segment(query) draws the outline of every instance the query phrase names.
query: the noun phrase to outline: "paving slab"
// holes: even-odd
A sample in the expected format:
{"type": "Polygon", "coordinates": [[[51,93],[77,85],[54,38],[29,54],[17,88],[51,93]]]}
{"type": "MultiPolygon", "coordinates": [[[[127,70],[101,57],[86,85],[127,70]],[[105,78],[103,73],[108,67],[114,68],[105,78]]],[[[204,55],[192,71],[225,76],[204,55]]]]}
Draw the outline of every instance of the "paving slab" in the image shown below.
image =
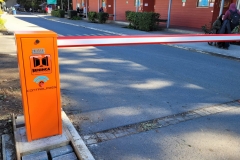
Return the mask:
{"type": "Polygon", "coordinates": [[[53,160],[78,160],[74,152],[71,153],[67,154],[65,154],[65,155],[53,158],[53,160]]]}
{"type": "Polygon", "coordinates": [[[40,151],[42,152],[38,152],[31,154],[23,156],[22,155],[22,160],[48,160],[48,156],[46,151],[40,151]]]}
{"type": "Polygon", "coordinates": [[[12,139],[10,135],[9,134],[5,134],[3,135],[2,136],[2,150],[3,160],[12,160],[16,158],[15,156],[14,149],[15,151],[15,147],[12,139]]]}
{"type": "Polygon", "coordinates": [[[52,158],[53,158],[67,154],[73,152],[73,147],[72,149],[71,145],[66,145],[68,146],[65,146],[57,148],[50,150],[50,154],[52,158]]]}

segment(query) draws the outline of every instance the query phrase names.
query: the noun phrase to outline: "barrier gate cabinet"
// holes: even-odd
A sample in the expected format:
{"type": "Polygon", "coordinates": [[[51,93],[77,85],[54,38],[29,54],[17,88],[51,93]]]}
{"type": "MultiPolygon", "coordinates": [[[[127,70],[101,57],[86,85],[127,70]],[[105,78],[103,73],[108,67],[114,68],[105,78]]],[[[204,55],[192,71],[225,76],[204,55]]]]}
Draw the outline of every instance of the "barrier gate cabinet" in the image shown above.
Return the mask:
{"type": "Polygon", "coordinates": [[[59,68],[58,61],[57,38],[57,34],[51,31],[36,31],[32,32],[16,32],[15,35],[17,47],[18,63],[20,78],[22,97],[24,115],[27,138],[28,141],[30,141],[41,138],[62,134],[61,106],[60,101],[59,68]]]}

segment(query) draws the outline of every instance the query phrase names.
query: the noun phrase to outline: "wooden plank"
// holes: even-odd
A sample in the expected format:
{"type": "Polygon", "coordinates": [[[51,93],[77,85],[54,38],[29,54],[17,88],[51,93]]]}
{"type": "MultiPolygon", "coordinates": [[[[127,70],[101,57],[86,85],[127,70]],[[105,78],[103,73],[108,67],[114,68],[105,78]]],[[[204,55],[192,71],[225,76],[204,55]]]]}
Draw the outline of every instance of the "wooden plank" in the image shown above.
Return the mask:
{"type": "Polygon", "coordinates": [[[14,140],[16,152],[16,156],[17,160],[21,160],[20,154],[19,143],[20,140],[17,133],[16,126],[16,121],[14,113],[12,115],[13,132],[14,134],[14,140]]]}
{"type": "Polygon", "coordinates": [[[76,144],[74,142],[74,140],[73,140],[71,135],[69,131],[68,132],[68,128],[67,130],[63,125],[63,129],[64,128],[66,133],[69,138],[74,151],[76,155],[79,160],[82,160],[81,155],[81,154],[78,150],[76,144]]]}
{"type": "Polygon", "coordinates": [[[55,148],[61,147],[66,145],[70,144],[70,141],[66,133],[61,134],[63,135],[54,136],[37,140],[31,141],[32,142],[27,142],[27,141],[24,129],[25,127],[16,128],[16,119],[13,113],[12,117],[13,125],[14,138],[16,151],[17,159],[17,160],[21,160],[21,157],[28,154],[35,153],[33,152],[47,151],[47,152],[55,148]]]}
{"type": "Polygon", "coordinates": [[[48,146],[33,150],[29,150],[21,153],[20,156],[23,156],[37,152],[45,151],[49,152],[50,150],[64,146],[70,144],[70,141],[64,141],[66,142],[59,143],[54,145],[48,146]]]}
{"type": "Polygon", "coordinates": [[[67,116],[64,111],[62,111],[62,115],[63,125],[66,133],[70,139],[71,142],[74,150],[78,158],[82,160],[95,160],[93,156],[90,151],[89,151],[87,147],[80,136],[71,122],[67,116]]]}

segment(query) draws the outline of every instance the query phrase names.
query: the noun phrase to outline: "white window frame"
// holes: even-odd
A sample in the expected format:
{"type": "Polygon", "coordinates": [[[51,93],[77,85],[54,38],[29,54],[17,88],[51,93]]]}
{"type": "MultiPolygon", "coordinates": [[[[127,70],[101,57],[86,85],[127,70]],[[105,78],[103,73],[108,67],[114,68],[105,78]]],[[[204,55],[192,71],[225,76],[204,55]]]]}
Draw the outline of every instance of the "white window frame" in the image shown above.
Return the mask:
{"type": "Polygon", "coordinates": [[[197,7],[209,7],[209,3],[210,1],[211,0],[206,0],[209,2],[207,3],[208,5],[204,6],[199,6],[199,1],[200,1],[202,0],[197,0],[197,7]]]}
{"type": "Polygon", "coordinates": [[[134,0],[134,5],[136,8],[137,4],[139,8],[141,1],[142,0],[134,0]]]}

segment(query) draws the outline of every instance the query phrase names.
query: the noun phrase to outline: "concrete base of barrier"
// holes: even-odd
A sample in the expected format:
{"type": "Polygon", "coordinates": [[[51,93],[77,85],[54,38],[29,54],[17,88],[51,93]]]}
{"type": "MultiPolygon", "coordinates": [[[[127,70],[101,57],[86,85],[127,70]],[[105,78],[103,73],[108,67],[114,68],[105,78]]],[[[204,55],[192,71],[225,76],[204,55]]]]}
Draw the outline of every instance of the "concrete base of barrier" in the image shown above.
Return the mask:
{"type": "MultiPolygon", "coordinates": [[[[23,116],[19,116],[15,118],[13,114],[13,125],[14,133],[15,145],[17,157],[18,160],[21,160],[22,157],[27,155],[34,154],[45,151],[50,154],[50,151],[54,149],[59,148],[63,146],[71,145],[78,159],[89,160],[94,160],[93,156],[92,155],[88,149],[70,121],[66,115],[64,111],[62,111],[63,130],[63,134],[40,139],[29,142],[27,142],[26,131],[24,123],[24,119],[23,116]]],[[[67,155],[63,155],[61,156],[65,156],[67,155]]]]}

